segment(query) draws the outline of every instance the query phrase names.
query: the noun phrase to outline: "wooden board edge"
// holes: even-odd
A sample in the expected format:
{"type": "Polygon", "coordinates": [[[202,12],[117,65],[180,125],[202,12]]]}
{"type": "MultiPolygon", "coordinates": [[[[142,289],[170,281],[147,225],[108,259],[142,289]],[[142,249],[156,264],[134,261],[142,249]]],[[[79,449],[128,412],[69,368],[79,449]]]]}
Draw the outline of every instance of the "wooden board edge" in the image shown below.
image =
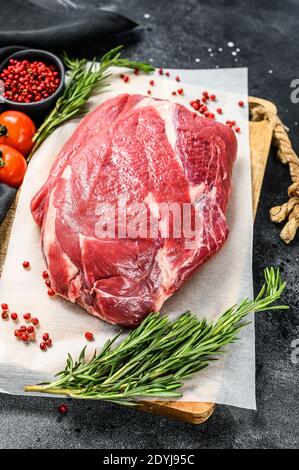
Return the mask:
{"type": "Polygon", "coordinates": [[[20,189],[16,195],[15,199],[13,200],[9,209],[6,214],[4,219],[0,225],[0,237],[1,241],[0,248],[0,276],[2,271],[5,260],[11,232],[13,224],[15,213],[17,206],[20,193],[20,189]]]}
{"type": "Polygon", "coordinates": [[[145,412],[149,412],[156,415],[162,416],[192,424],[200,424],[206,421],[212,415],[214,411],[216,406],[214,403],[206,402],[183,402],[161,401],[142,401],[138,407],[138,409],[145,412]]]}
{"type": "MultiPolygon", "coordinates": [[[[250,141],[251,163],[252,194],[253,216],[255,221],[256,214],[261,191],[269,153],[271,145],[274,125],[273,120],[264,120],[255,122],[250,120],[249,123],[250,141]]],[[[262,106],[267,112],[277,115],[277,110],[275,104],[270,101],[261,98],[253,97],[249,97],[249,109],[251,110],[258,106],[262,106]]]]}

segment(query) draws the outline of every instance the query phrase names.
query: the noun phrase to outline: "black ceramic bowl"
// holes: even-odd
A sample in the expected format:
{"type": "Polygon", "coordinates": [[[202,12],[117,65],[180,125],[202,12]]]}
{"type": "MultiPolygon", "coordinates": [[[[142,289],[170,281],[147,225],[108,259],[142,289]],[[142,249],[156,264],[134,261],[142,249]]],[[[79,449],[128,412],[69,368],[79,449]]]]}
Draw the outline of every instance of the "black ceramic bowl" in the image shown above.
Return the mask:
{"type": "Polygon", "coordinates": [[[35,49],[26,49],[15,53],[6,58],[0,65],[0,72],[9,65],[9,60],[13,58],[15,59],[22,60],[26,59],[30,61],[39,60],[47,64],[51,65],[51,64],[55,65],[59,73],[60,82],[58,87],[54,93],[47,98],[38,102],[28,103],[20,103],[2,97],[4,104],[11,109],[18,110],[27,113],[35,113],[44,112],[53,106],[58,98],[62,94],[65,84],[65,70],[62,62],[59,57],[47,51],[35,49]]]}

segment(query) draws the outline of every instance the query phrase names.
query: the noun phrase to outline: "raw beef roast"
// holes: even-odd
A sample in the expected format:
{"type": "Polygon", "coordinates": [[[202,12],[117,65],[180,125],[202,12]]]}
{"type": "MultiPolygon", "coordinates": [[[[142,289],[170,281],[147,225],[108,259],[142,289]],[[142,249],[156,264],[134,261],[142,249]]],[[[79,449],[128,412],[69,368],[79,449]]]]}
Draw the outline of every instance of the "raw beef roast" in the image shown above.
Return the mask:
{"type": "Polygon", "coordinates": [[[58,294],[80,305],[90,313],[112,323],[129,327],[137,325],[150,312],[158,311],[166,299],[179,289],[199,266],[222,247],[228,235],[225,213],[230,192],[232,168],[236,155],[237,143],[233,131],[228,127],[209,119],[198,116],[181,105],[138,95],[123,94],[106,101],[85,117],[59,154],[46,182],[30,203],[34,219],[41,228],[42,247],[53,289],[58,294]],[[159,203],[174,204],[181,208],[191,206],[191,222],[199,221],[196,234],[173,234],[174,216],[167,216],[160,211],[159,203]],[[135,210],[126,212],[126,207],[118,201],[125,200],[127,206],[133,203],[143,203],[145,219],[136,218],[135,210]],[[158,231],[144,236],[138,235],[140,227],[147,230],[150,220],[158,223],[158,231]],[[128,235],[128,225],[136,222],[136,236],[128,235]],[[110,225],[116,217],[118,223],[114,236],[110,225]],[[111,208],[118,206],[115,218],[111,208]],[[146,220],[144,227],[139,220],[146,220]],[[99,222],[103,230],[99,232],[99,222]]]}

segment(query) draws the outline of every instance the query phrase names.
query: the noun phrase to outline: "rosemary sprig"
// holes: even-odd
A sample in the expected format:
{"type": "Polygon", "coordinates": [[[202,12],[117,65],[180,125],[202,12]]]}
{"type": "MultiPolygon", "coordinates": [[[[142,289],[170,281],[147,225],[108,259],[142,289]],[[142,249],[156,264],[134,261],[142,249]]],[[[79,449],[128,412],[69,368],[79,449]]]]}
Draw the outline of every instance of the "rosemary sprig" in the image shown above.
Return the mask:
{"type": "Polygon", "coordinates": [[[96,351],[90,360],[85,360],[85,347],[76,362],[69,354],[65,369],[56,375],[57,379],[50,383],[24,387],[26,391],[31,391],[66,395],[73,398],[106,400],[129,405],[136,404],[137,399],[150,397],[171,398],[183,396],[180,390],[184,380],[205,367],[214,359],[215,355],[225,351],[223,347],[235,341],[240,330],[249,323],[243,320],[251,311],[259,312],[272,309],[287,309],[286,305],[272,305],[280,298],[285,286],[278,269],[266,268],[264,272],[265,282],[256,298],[252,300],[245,299],[239,304],[233,306],[223,313],[217,321],[200,320],[190,312],[186,312],[174,321],[157,313],[149,315],[136,329],[131,331],[127,337],[115,346],[115,342],[119,335],[107,341],[100,352],[96,351]]]}
{"type": "Polygon", "coordinates": [[[65,53],[63,59],[65,64],[69,70],[67,83],[64,91],[61,97],[57,100],[56,104],[36,133],[34,137],[34,146],[28,158],[28,162],[33,154],[46,138],[58,127],[63,123],[71,118],[83,113],[86,104],[92,93],[99,91],[99,89],[107,85],[107,80],[111,74],[109,72],[110,67],[114,66],[138,69],[147,73],[152,72],[155,68],[148,64],[129,60],[121,57],[121,50],[123,46],[118,46],[105,54],[98,65],[95,60],[87,67],[88,59],[71,59],[65,53]]]}

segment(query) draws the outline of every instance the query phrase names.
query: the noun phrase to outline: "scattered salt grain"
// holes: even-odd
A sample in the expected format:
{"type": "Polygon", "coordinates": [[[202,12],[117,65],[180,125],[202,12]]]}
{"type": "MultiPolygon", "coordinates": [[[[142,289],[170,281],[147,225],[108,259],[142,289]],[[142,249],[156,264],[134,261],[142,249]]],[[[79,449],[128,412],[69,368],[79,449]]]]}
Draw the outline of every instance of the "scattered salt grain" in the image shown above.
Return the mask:
{"type": "Polygon", "coordinates": [[[149,19],[151,15],[149,13],[145,13],[144,16],[145,19],[149,19]]]}
{"type": "Polygon", "coordinates": [[[200,58],[195,58],[195,62],[199,63],[200,62],[200,58]]]}
{"type": "Polygon", "coordinates": [[[233,47],[234,45],[234,43],[230,41],[227,43],[228,48],[229,47],[233,47]]]}

